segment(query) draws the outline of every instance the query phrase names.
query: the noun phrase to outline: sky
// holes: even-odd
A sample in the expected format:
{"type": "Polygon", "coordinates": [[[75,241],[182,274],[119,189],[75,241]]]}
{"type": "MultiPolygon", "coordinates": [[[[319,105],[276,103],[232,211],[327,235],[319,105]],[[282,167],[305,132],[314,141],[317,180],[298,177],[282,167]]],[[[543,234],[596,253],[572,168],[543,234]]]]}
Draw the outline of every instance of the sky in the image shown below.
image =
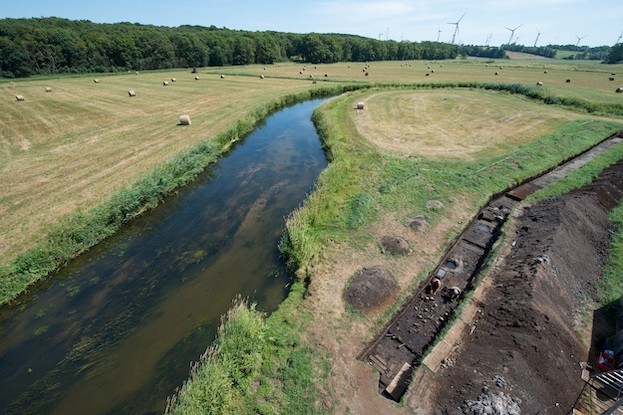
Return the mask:
{"type": "Polygon", "coordinates": [[[196,25],[255,31],[267,30],[300,33],[345,33],[380,39],[417,41],[438,40],[450,43],[456,26],[449,24],[460,20],[456,43],[485,45],[487,41],[493,46],[508,43],[511,33],[507,28],[517,28],[512,42],[533,47],[539,31],[538,45],[578,43],[591,46],[613,45],[623,33],[623,0],[352,0],[202,0],[0,0],[0,18],[57,17],[101,23],[129,22],[165,26],[196,25]]]}

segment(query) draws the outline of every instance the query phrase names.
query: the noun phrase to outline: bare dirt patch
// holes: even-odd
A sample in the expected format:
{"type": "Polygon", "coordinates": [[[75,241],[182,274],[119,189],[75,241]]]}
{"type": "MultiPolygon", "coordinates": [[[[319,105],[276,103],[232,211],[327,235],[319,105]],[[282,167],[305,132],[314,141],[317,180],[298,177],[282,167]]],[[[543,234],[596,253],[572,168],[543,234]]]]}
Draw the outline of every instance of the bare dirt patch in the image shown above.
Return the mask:
{"type": "Polygon", "coordinates": [[[396,281],[388,270],[378,266],[363,269],[358,272],[347,288],[344,293],[344,300],[357,309],[361,311],[367,312],[371,311],[385,303],[392,295],[395,291],[397,287],[396,281]]]}
{"type": "MultiPolygon", "coordinates": [[[[475,330],[464,338],[461,347],[449,360],[450,364],[435,375],[426,387],[435,391],[428,405],[431,413],[446,414],[478,413],[469,407],[468,401],[477,402],[485,386],[491,389],[489,395],[508,397],[506,402],[513,406],[520,400],[521,413],[568,413],[580,392],[582,385],[579,362],[585,360],[588,352],[586,342],[580,339],[577,332],[577,314],[596,300],[596,288],[601,276],[601,271],[607,259],[610,229],[607,213],[619,196],[623,183],[623,162],[619,164],[591,185],[562,197],[540,202],[518,213],[515,234],[507,240],[511,245],[509,252],[490,273],[491,285],[482,298],[482,313],[475,323],[475,330]],[[496,382],[497,377],[502,377],[505,382],[496,382]]],[[[416,404],[418,391],[414,390],[409,403],[411,407],[422,407],[421,401],[416,404]]]]}

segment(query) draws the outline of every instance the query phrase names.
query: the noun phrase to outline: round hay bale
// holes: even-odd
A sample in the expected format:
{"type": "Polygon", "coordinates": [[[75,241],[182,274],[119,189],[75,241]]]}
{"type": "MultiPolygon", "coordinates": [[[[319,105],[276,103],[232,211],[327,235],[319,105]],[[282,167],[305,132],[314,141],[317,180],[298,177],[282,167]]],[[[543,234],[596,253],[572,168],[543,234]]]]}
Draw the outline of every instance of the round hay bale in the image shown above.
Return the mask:
{"type": "Polygon", "coordinates": [[[314,80],[313,79],[312,84],[316,84],[317,82],[318,81],[314,80]]]}
{"type": "Polygon", "coordinates": [[[500,74],[497,72],[495,72],[496,77],[498,75],[500,74]]]}
{"type": "Polygon", "coordinates": [[[623,93],[623,87],[618,87],[615,92],[618,93],[623,93]]]}
{"type": "Polygon", "coordinates": [[[365,72],[365,76],[369,76],[369,72],[365,72]]]}
{"type": "Polygon", "coordinates": [[[435,73],[435,71],[433,70],[431,70],[431,73],[435,73]]]}
{"type": "Polygon", "coordinates": [[[171,82],[176,82],[176,78],[172,77],[171,80],[171,82]]]}
{"type": "Polygon", "coordinates": [[[136,92],[133,90],[129,90],[128,93],[129,97],[134,97],[136,96],[136,92]]]}
{"type": "Polygon", "coordinates": [[[547,74],[547,70],[546,71],[545,69],[544,74],[547,74]]]}
{"type": "Polygon", "coordinates": [[[197,76],[194,77],[195,80],[199,80],[200,78],[197,76]]]}
{"type": "Polygon", "coordinates": [[[190,115],[180,115],[179,120],[179,124],[182,125],[191,125],[191,120],[189,116],[190,115]]]}
{"type": "Polygon", "coordinates": [[[299,71],[299,74],[302,75],[304,73],[301,71],[299,71]]]}
{"type": "Polygon", "coordinates": [[[387,253],[395,255],[407,255],[412,252],[409,243],[405,238],[398,236],[383,236],[380,241],[381,246],[381,250],[383,253],[387,253]]]}
{"type": "Polygon", "coordinates": [[[45,92],[52,92],[52,88],[50,87],[45,87],[45,92]]]}
{"type": "Polygon", "coordinates": [[[94,83],[99,83],[99,79],[94,79],[94,83]]]}
{"type": "Polygon", "coordinates": [[[430,200],[426,202],[426,207],[433,210],[442,209],[444,205],[443,204],[441,201],[437,200],[430,200]]]}
{"type": "Polygon", "coordinates": [[[360,110],[364,109],[364,104],[365,106],[364,102],[360,102],[362,101],[358,102],[357,101],[356,108],[356,109],[360,110]]]}
{"type": "Polygon", "coordinates": [[[427,77],[431,75],[428,73],[425,74],[426,78],[427,77]]]}
{"type": "Polygon", "coordinates": [[[413,230],[417,232],[419,231],[421,232],[425,231],[429,229],[429,218],[425,215],[419,215],[408,221],[408,226],[413,230]]]}
{"type": "Polygon", "coordinates": [[[315,78],[314,77],[314,76],[310,74],[309,77],[311,79],[315,78]]]}
{"type": "Polygon", "coordinates": [[[168,86],[169,84],[169,82],[167,81],[163,81],[163,86],[168,86]]]}
{"type": "Polygon", "coordinates": [[[543,82],[540,81],[535,84],[538,86],[543,86],[543,82]]]}
{"type": "Polygon", "coordinates": [[[220,75],[220,79],[224,79],[226,77],[224,75],[220,75]]]}
{"type": "Polygon", "coordinates": [[[261,74],[260,79],[265,79],[265,77],[266,76],[262,75],[261,74]]]}
{"type": "Polygon", "coordinates": [[[572,81],[570,79],[565,79],[567,80],[564,82],[569,83],[572,81]]]}
{"type": "Polygon", "coordinates": [[[613,77],[609,77],[609,81],[613,81],[616,79],[613,77]]]}
{"type": "Polygon", "coordinates": [[[139,75],[139,72],[137,71],[136,70],[135,75],[139,75]]]}
{"type": "Polygon", "coordinates": [[[326,73],[325,72],[324,77],[328,77],[328,74],[326,73]]]}
{"type": "Polygon", "coordinates": [[[344,301],[360,311],[368,312],[380,306],[391,298],[397,287],[396,281],[390,272],[384,268],[376,266],[369,268],[364,268],[357,272],[343,294],[344,301]]]}
{"type": "Polygon", "coordinates": [[[25,100],[24,96],[20,95],[15,95],[16,101],[21,102],[21,101],[25,101],[25,100]]]}

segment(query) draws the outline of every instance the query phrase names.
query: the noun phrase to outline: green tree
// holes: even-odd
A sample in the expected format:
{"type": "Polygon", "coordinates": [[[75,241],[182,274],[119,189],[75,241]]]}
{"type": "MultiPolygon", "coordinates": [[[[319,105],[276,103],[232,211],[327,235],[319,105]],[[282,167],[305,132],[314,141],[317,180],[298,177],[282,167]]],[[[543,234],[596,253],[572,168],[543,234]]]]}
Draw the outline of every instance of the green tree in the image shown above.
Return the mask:
{"type": "Polygon", "coordinates": [[[605,57],[603,62],[607,64],[614,64],[623,62],[623,43],[619,43],[617,44],[611,48],[610,52],[605,57]]]}

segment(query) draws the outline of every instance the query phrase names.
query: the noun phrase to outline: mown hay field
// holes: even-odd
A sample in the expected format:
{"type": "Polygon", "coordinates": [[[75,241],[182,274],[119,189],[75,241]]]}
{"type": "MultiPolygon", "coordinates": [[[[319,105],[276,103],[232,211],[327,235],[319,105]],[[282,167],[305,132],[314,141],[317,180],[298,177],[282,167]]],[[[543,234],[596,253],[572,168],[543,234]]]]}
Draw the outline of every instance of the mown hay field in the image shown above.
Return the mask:
{"type": "Polygon", "coordinates": [[[303,91],[311,87],[311,83],[292,80],[233,77],[201,74],[198,81],[190,71],[167,71],[147,73],[98,76],[100,83],[94,83],[95,76],[38,80],[28,80],[0,83],[0,223],[0,264],[5,264],[30,247],[49,226],[72,212],[87,209],[109,198],[117,190],[127,185],[166,160],[203,140],[213,138],[253,110],[284,95],[303,91]],[[187,113],[192,121],[192,126],[180,126],[178,118],[187,113]],[[23,95],[26,101],[16,102],[15,94],[23,95]],[[129,97],[129,90],[136,91],[136,97],[129,97]],[[44,92],[47,86],[52,88],[52,92],[44,92]],[[165,80],[169,81],[169,86],[162,86],[165,80]]]}
{"type": "Polygon", "coordinates": [[[517,83],[532,85],[542,81],[544,91],[563,97],[573,97],[601,103],[623,103],[623,95],[615,93],[617,87],[623,86],[623,64],[613,65],[605,65],[592,61],[568,61],[547,59],[495,60],[469,58],[464,60],[459,59],[451,61],[391,61],[364,63],[307,64],[285,63],[270,65],[253,65],[242,67],[230,67],[222,69],[208,69],[217,73],[246,74],[246,75],[315,80],[319,83],[334,81],[352,81],[364,83],[433,83],[462,82],[517,83]],[[615,80],[609,81],[612,76],[615,80]]]}

